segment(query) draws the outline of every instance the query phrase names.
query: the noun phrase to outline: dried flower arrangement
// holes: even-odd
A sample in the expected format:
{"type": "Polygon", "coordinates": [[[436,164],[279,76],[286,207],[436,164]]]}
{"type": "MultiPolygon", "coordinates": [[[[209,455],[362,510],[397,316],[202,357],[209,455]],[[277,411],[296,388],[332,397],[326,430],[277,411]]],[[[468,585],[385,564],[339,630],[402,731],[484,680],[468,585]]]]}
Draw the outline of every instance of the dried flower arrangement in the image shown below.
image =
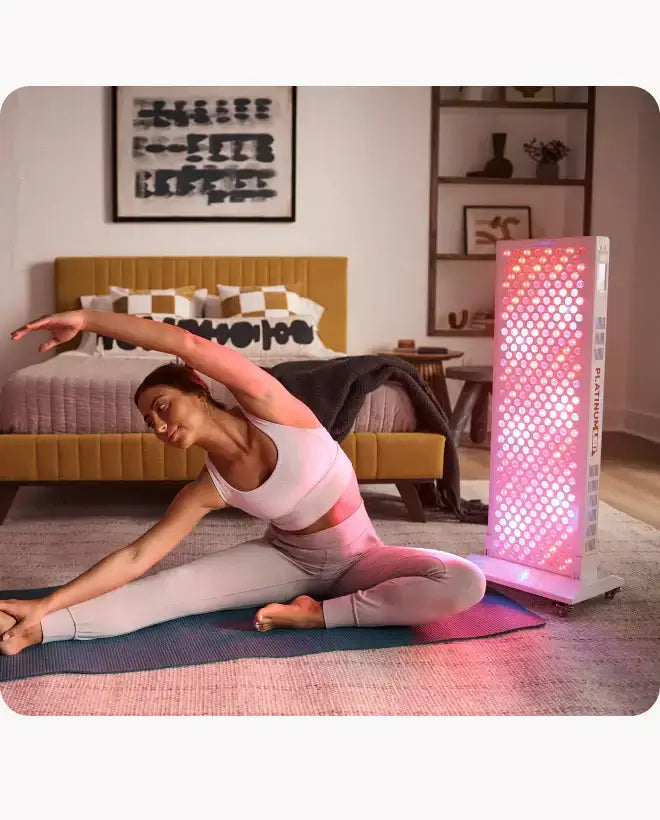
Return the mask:
{"type": "Polygon", "coordinates": [[[532,159],[538,163],[556,163],[568,155],[571,149],[558,139],[554,139],[547,143],[537,143],[536,137],[528,142],[524,143],[524,150],[532,159]]]}

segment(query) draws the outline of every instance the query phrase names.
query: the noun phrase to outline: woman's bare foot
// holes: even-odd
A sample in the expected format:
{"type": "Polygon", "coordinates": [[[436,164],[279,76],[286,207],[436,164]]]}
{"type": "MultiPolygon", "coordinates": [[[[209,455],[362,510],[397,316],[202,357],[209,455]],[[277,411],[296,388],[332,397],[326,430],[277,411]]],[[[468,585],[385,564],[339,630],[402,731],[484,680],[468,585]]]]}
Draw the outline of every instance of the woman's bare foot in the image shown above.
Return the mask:
{"type": "Polygon", "coordinates": [[[258,631],[267,631],[274,628],[326,628],[321,604],[308,596],[303,595],[296,598],[289,604],[272,603],[260,609],[255,618],[255,626],[258,631]]]}
{"type": "Polygon", "coordinates": [[[16,620],[11,616],[4,612],[0,611],[0,654],[9,656],[17,654],[28,646],[42,642],[43,638],[43,634],[40,624],[28,630],[27,634],[22,636],[5,641],[1,640],[1,636],[15,624],[16,620]]]}

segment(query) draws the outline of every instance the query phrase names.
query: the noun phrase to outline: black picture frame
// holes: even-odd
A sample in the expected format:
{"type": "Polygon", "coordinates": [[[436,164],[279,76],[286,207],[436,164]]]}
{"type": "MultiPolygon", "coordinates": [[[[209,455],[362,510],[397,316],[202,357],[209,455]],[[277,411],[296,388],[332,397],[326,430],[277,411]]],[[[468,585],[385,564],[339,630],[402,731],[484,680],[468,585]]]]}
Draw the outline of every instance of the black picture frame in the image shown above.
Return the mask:
{"type": "MultiPolygon", "coordinates": [[[[290,136],[282,142],[289,150],[289,168],[285,178],[288,183],[286,187],[286,213],[271,215],[261,213],[245,215],[237,214],[224,215],[215,210],[213,215],[191,214],[150,214],[128,213],[124,206],[126,179],[120,179],[121,170],[120,143],[122,138],[121,129],[123,124],[120,109],[120,90],[136,87],[110,86],[111,104],[112,188],[112,222],[294,222],[296,218],[296,161],[297,119],[297,86],[263,87],[258,90],[273,95],[273,89],[284,91],[288,94],[290,116],[289,123],[290,136]],[[124,186],[124,196],[119,192],[122,185],[124,186]]],[[[172,86],[172,93],[183,95],[187,87],[172,86]]],[[[225,87],[206,87],[214,90],[221,96],[225,87]]],[[[248,94],[256,87],[245,87],[244,93],[248,94]]],[[[154,87],[154,93],[162,89],[154,87]]],[[[242,204],[247,206],[256,202],[242,204]]]]}
{"type": "Polygon", "coordinates": [[[527,205],[498,205],[464,205],[463,210],[463,230],[464,250],[465,256],[489,256],[495,253],[495,241],[502,239],[527,239],[532,238],[532,226],[531,207],[527,205]],[[476,244],[470,241],[470,233],[469,216],[471,211],[492,211],[494,216],[510,214],[511,215],[523,213],[526,215],[526,231],[514,231],[514,235],[510,235],[507,225],[504,229],[499,231],[502,235],[496,236],[492,243],[484,244],[482,250],[475,250],[476,244]]]}

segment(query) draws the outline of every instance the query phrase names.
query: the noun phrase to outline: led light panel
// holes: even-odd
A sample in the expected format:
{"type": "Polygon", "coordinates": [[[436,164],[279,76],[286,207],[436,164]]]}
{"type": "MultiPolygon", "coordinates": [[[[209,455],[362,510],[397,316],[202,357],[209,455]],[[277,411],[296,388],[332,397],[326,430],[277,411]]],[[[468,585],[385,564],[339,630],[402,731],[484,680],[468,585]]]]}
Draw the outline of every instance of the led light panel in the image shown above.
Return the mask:
{"type": "Polygon", "coordinates": [[[510,240],[497,242],[496,263],[489,519],[484,556],[468,556],[482,567],[488,579],[570,603],[621,587],[622,579],[600,574],[600,558],[596,542],[604,376],[609,240],[603,236],[556,239],[510,240]]]}

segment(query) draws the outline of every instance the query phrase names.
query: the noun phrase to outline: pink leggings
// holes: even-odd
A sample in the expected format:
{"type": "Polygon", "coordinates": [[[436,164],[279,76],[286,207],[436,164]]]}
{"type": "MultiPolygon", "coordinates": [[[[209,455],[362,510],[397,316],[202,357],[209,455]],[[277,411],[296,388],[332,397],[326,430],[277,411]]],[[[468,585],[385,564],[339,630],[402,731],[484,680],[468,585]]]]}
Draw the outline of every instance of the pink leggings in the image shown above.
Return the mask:
{"type": "Polygon", "coordinates": [[[184,616],[220,610],[259,606],[273,602],[286,602],[304,593],[321,599],[326,627],[402,625],[422,625],[460,612],[478,603],[484,595],[486,582],[483,572],[473,563],[454,554],[427,549],[384,545],[375,532],[363,504],[349,519],[327,530],[307,535],[278,534],[270,527],[262,537],[134,581],[108,593],[51,614],[42,621],[44,642],[72,639],[85,640],[128,633],[153,624],[184,616]]]}

